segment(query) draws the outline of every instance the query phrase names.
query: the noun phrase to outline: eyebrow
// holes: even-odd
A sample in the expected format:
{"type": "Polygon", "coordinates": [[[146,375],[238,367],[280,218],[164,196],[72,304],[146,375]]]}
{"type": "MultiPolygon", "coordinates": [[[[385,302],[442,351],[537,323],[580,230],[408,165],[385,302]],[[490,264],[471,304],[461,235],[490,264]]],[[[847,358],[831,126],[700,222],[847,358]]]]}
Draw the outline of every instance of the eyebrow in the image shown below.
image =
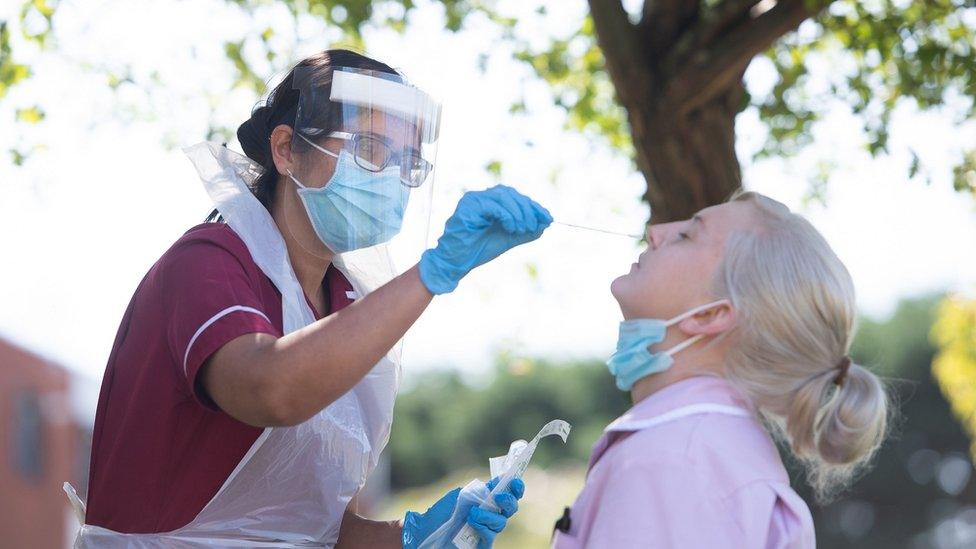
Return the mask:
{"type": "MultiPolygon", "coordinates": [[[[396,149],[396,144],[392,139],[371,130],[366,130],[360,133],[381,141],[392,149],[396,149]]],[[[401,149],[420,156],[420,150],[408,144],[404,144],[402,149],[401,149]]]]}
{"type": "Polygon", "coordinates": [[[702,216],[698,214],[695,214],[692,218],[693,222],[698,222],[704,229],[705,225],[705,222],[702,216]]]}

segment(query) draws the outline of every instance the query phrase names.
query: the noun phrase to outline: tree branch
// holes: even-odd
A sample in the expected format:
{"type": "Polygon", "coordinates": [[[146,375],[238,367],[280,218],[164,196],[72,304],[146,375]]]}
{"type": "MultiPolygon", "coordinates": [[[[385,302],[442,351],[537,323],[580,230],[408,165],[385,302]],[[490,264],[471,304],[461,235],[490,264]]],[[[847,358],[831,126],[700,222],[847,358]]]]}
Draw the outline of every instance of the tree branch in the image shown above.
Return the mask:
{"type": "Polygon", "coordinates": [[[642,16],[639,26],[642,30],[645,39],[655,53],[661,53],[668,50],[687,25],[698,17],[700,6],[700,0],[645,0],[642,16]]]}
{"type": "Polygon", "coordinates": [[[598,43],[603,53],[610,76],[622,105],[627,108],[641,101],[651,90],[652,82],[650,66],[643,52],[647,49],[640,42],[640,37],[636,26],[631,23],[625,10],[619,0],[588,0],[598,43]]]}
{"type": "Polygon", "coordinates": [[[690,54],[708,45],[723,31],[749,17],[750,11],[760,0],[725,0],[720,4],[703,12],[693,25],[682,35],[671,51],[668,57],[667,66],[672,67],[680,66],[689,59],[690,54]]]}
{"type": "Polygon", "coordinates": [[[683,112],[691,111],[715,97],[739,79],[752,58],[769,48],[780,37],[799,26],[803,21],[821,11],[832,0],[779,0],[775,7],[757,17],[747,19],[727,31],[710,46],[693,55],[670,80],[665,96],[683,112]]]}

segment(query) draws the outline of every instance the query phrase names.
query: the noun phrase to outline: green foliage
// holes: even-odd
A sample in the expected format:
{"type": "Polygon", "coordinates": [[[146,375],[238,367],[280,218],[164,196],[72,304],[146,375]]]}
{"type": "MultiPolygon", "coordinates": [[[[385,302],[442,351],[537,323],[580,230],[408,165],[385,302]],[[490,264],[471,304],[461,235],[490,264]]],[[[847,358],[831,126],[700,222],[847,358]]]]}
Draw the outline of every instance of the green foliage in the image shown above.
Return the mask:
{"type": "MultiPolygon", "coordinates": [[[[965,103],[963,118],[970,118],[976,109],[976,49],[976,11],[971,0],[836,0],[797,32],[785,34],[766,54],[779,76],[769,93],[744,97],[741,108],[753,105],[770,132],[758,156],[795,154],[811,143],[813,126],[836,99],[846,103],[863,122],[869,153],[876,155],[888,152],[891,118],[896,106],[908,100],[924,110],[965,103]],[[838,68],[829,75],[826,90],[811,80],[811,67],[818,62],[838,68]]],[[[567,127],[598,138],[627,156],[635,157],[626,111],[617,102],[616,91],[606,72],[606,62],[596,39],[592,17],[584,15],[575,29],[545,38],[520,30],[521,22],[505,12],[505,5],[494,0],[438,0],[447,30],[460,31],[470,19],[494,24],[516,58],[549,85],[555,105],[565,110],[567,127]]],[[[364,32],[369,29],[406,30],[416,0],[284,0],[273,5],[287,8],[296,22],[309,15],[340,33],[334,45],[365,50],[364,32]]],[[[225,54],[237,73],[235,85],[250,88],[258,95],[265,93],[268,75],[285,68],[290,60],[274,43],[275,30],[267,26],[259,32],[225,44],[225,54]]],[[[52,41],[58,5],[56,0],[22,0],[19,20],[21,33],[26,40],[47,48],[52,41]]],[[[7,21],[0,21],[0,100],[12,86],[30,77],[29,66],[14,61],[7,21]]],[[[972,154],[955,171],[955,187],[972,193],[972,154]]],[[[273,4],[263,0],[226,0],[254,17],[273,4]]],[[[701,21],[721,13],[730,0],[701,0],[701,21]]],[[[811,199],[822,195],[830,169],[812,176],[811,199]]],[[[114,89],[131,78],[106,69],[109,86],[114,89]]],[[[541,22],[548,16],[545,2],[535,0],[533,13],[541,22]]],[[[914,153],[908,176],[928,172],[914,153]]],[[[524,99],[517,99],[509,111],[515,116],[527,112],[524,99]]],[[[479,64],[485,68],[494,48],[487,46],[479,64]]],[[[211,135],[228,134],[226,128],[211,128],[211,135]]],[[[650,60],[652,65],[666,66],[663,60],[650,60]]]]}
{"type": "Polygon", "coordinates": [[[605,69],[605,60],[595,38],[592,19],[587,17],[578,31],[565,38],[553,39],[547,48],[534,52],[527,43],[521,43],[514,57],[531,65],[539,76],[551,86],[555,105],[567,111],[569,127],[592,135],[604,137],[612,148],[633,157],[633,152],[629,127],[626,122],[626,111],[616,102],[615,91],[605,69]]]}
{"type": "Polygon", "coordinates": [[[236,86],[245,86],[251,88],[259,95],[263,95],[267,89],[264,79],[257,75],[251,67],[245,60],[242,54],[242,50],[244,45],[244,40],[236,42],[228,42],[224,44],[225,53],[230,61],[233,63],[237,71],[237,75],[236,86]]]}
{"type": "MultiPolygon", "coordinates": [[[[795,153],[811,142],[811,128],[828,107],[827,97],[841,98],[862,118],[871,154],[887,153],[892,111],[901,100],[912,100],[921,110],[943,106],[950,91],[970,102],[976,94],[976,51],[976,31],[970,21],[973,9],[970,0],[869,0],[837,0],[799,33],[789,33],[766,53],[780,76],[770,93],[760,97],[747,97],[769,129],[769,137],[759,155],[786,155],[795,153]],[[830,54],[841,69],[831,77],[829,93],[815,93],[810,86],[810,61],[830,54]]],[[[566,110],[568,127],[603,138],[612,147],[630,156],[634,155],[626,114],[616,101],[615,90],[606,73],[604,56],[597,44],[591,17],[584,17],[575,31],[540,41],[534,35],[532,43],[518,32],[518,20],[504,13],[495,0],[439,0],[448,30],[459,31],[471,17],[494,23],[512,47],[516,59],[526,64],[551,87],[554,104],[566,110]]],[[[295,19],[309,15],[340,31],[342,45],[364,49],[363,33],[368,27],[404,31],[417,4],[412,0],[286,0],[275,5],[284,5],[295,19]]],[[[252,66],[259,57],[273,63],[280,54],[272,46],[273,29],[267,27],[258,35],[225,44],[225,53],[237,71],[237,84],[263,94],[267,75],[252,66]],[[250,45],[262,54],[253,59],[244,54],[250,45]]],[[[49,41],[58,3],[45,0],[25,0],[21,10],[21,27],[26,38],[44,46],[49,41]]],[[[13,62],[6,22],[0,22],[0,99],[10,87],[29,77],[28,66],[13,62]]],[[[262,0],[226,0],[251,14],[270,4],[262,0]]],[[[702,0],[702,18],[723,7],[720,0],[702,0]]],[[[537,1],[535,15],[546,18],[546,4],[537,1]]],[[[511,106],[513,115],[526,111],[522,100],[511,106]]],[[[916,156],[911,175],[921,170],[916,156]]]]}
{"type": "Polygon", "coordinates": [[[586,463],[590,447],[604,426],[627,408],[626,396],[616,389],[603,364],[595,362],[558,365],[503,355],[499,359],[490,383],[482,388],[462,381],[460,373],[452,371],[426,373],[414,381],[413,388],[402,393],[397,401],[396,416],[389,448],[392,459],[392,483],[395,488],[418,486],[432,482],[458,469],[485,468],[489,457],[505,454],[512,440],[531,438],[543,424],[553,419],[565,419],[574,426],[566,447],[558,443],[541,445],[532,463],[544,468],[556,463],[581,465],[586,463]]]}
{"type": "Polygon", "coordinates": [[[20,16],[22,34],[26,40],[34,42],[43,47],[47,45],[52,36],[53,24],[53,19],[58,3],[45,0],[28,0],[22,5],[20,16]]]}
{"type": "Polygon", "coordinates": [[[961,163],[954,168],[953,173],[953,185],[955,190],[961,192],[966,192],[976,197],[976,150],[971,150],[966,153],[963,158],[961,163]]]}
{"type": "Polygon", "coordinates": [[[16,62],[14,59],[10,42],[10,33],[9,26],[7,21],[0,21],[0,100],[7,94],[9,89],[28,78],[31,73],[30,68],[26,65],[16,62]]]}
{"type": "MultiPolygon", "coordinates": [[[[932,338],[940,350],[933,364],[933,371],[957,419],[961,422],[972,437],[976,438],[976,300],[959,297],[945,299],[938,310],[938,319],[932,330],[932,338]]],[[[976,458],[976,441],[971,448],[972,455],[976,458]]]]}
{"type": "Polygon", "coordinates": [[[494,159],[485,164],[484,168],[486,172],[492,175],[496,180],[500,179],[502,171],[502,165],[501,161],[497,159],[494,159]]]}
{"type": "MultiPolygon", "coordinates": [[[[28,42],[32,42],[43,48],[50,46],[53,35],[53,20],[58,3],[45,0],[27,0],[21,6],[18,19],[21,36],[28,42]]],[[[11,39],[10,22],[0,19],[0,99],[4,98],[10,89],[31,77],[32,72],[29,65],[15,61],[11,39]]],[[[38,104],[30,107],[15,109],[15,120],[21,123],[36,124],[44,120],[45,114],[38,104]]],[[[35,145],[30,147],[20,147],[8,149],[11,161],[16,166],[21,166],[26,162],[32,152],[43,146],[35,145]]]]}
{"type": "Polygon", "coordinates": [[[957,93],[969,101],[970,117],[973,113],[973,99],[976,95],[976,49],[976,29],[965,17],[973,15],[971,2],[964,0],[932,0],[909,2],[893,0],[840,0],[835,2],[802,32],[788,35],[777,43],[767,54],[779,74],[779,79],[769,96],[755,99],[761,118],[771,130],[762,155],[791,154],[809,143],[811,125],[818,120],[826,107],[826,97],[842,99],[863,120],[868,150],[875,155],[887,152],[891,117],[894,109],[902,100],[912,101],[922,110],[944,105],[950,91],[957,93]],[[850,67],[831,76],[829,94],[820,97],[812,96],[807,88],[813,54],[827,54],[839,68],[850,67]]]}
{"type": "Polygon", "coordinates": [[[37,106],[33,106],[33,107],[16,110],[15,116],[18,121],[35,124],[44,119],[45,113],[37,106]]]}

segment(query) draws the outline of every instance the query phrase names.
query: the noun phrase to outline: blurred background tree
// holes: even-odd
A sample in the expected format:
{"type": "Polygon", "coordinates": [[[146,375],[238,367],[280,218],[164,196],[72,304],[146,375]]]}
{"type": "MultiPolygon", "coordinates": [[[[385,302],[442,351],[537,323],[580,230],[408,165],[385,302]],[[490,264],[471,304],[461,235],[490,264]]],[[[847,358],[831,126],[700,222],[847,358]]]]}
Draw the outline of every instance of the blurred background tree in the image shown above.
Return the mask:
{"type": "MultiPolygon", "coordinates": [[[[976,385],[973,381],[976,377],[976,301],[959,296],[945,299],[940,307],[937,321],[932,331],[934,340],[939,348],[939,353],[933,364],[933,371],[938,380],[943,392],[951,402],[953,411],[972,438],[976,436],[976,385]]],[[[976,441],[971,448],[972,455],[976,458],[976,441]]]]}

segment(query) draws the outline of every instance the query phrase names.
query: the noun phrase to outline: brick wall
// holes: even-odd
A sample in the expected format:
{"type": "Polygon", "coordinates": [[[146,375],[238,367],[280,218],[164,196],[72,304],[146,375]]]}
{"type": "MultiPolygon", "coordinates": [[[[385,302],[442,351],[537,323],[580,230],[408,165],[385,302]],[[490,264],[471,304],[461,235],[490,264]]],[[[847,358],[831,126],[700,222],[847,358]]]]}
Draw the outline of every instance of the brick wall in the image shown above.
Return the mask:
{"type": "Polygon", "coordinates": [[[64,481],[71,481],[77,488],[80,475],[88,475],[80,462],[88,457],[79,455],[87,434],[73,420],[69,396],[71,377],[63,368],[0,339],[0,548],[63,548],[69,545],[66,532],[69,508],[61,486],[64,481]]]}

